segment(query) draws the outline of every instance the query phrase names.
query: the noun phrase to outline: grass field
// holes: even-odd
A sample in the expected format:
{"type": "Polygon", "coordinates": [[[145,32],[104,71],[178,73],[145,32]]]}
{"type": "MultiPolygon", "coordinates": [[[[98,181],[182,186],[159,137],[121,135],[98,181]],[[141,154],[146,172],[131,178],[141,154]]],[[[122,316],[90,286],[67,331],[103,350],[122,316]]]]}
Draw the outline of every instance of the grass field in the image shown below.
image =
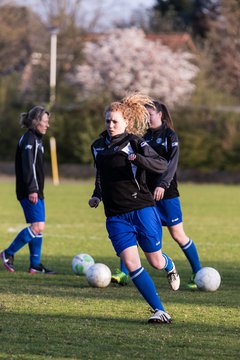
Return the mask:
{"type": "MultiPolygon", "coordinates": [[[[97,209],[89,209],[87,202],[92,192],[93,182],[65,182],[56,188],[47,181],[45,192],[46,197],[47,221],[42,253],[42,262],[59,273],[55,276],[29,275],[26,271],[28,267],[28,247],[23,248],[15,257],[16,274],[7,273],[0,265],[0,359],[8,360],[13,359],[33,360],[88,359],[188,359],[215,360],[238,359],[240,350],[239,333],[240,318],[239,313],[239,224],[240,186],[208,185],[180,184],[181,197],[186,233],[195,240],[203,266],[211,266],[218,269],[222,277],[221,288],[215,293],[192,292],[185,289],[185,285],[190,275],[190,268],[181,251],[164,229],[163,248],[175,261],[181,277],[181,289],[175,293],[169,290],[165,275],[154,270],[143,260],[143,264],[152,275],[164,305],[175,321],[170,325],[150,325],[146,323],[150,315],[148,307],[131,282],[126,288],[112,285],[105,289],[95,289],[89,287],[85,278],[74,275],[71,269],[71,263],[73,256],[79,253],[88,253],[93,256],[96,262],[103,262],[113,270],[119,264],[105,230],[105,219],[102,206],[97,209]]],[[[22,211],[15,198],[14,181],[0,180],[0,207],[1,219],[0,228],[1,250],[8,246],[17,233],[25,226],[22,211]]]]}

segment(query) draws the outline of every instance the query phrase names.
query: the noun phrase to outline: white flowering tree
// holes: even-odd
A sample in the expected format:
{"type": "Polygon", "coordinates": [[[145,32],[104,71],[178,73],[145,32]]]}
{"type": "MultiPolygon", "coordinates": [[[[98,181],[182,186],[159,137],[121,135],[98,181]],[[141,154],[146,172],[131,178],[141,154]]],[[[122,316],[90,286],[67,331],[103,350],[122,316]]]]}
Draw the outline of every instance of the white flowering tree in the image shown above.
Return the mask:
{"type": "Polygon", "coordinates": [[[85,58],[85,62],[77,66],[75,74],[70,75],[70,81],[78,86],[79,91],[78,95],[85,98],[92,94],[107,92],[116,98],[123,97],[128,91],[140,91],[146,94],[164,101],[170,106],[180,103],[183,104],[194,90],[194,85],[192,82],[198,71],[197,66],[192,63],[193,55],[188,52],[181,51],[173,52],[169,47],[165,46],[159,41],[148,40],[143,31],[135,28],[129,29],[118,29],[111,32],[96,42],[87,42],[84,50],[85,58]]]}

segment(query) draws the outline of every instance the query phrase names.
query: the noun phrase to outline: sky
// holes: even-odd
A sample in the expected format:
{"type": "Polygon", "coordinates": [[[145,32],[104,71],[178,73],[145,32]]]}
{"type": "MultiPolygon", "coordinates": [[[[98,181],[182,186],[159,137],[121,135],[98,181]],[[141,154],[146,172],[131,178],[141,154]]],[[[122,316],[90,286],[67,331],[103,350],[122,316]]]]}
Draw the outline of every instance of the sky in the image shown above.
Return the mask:
{"type": "MultiPolygon", "coordinates": [[[[97,9],[101,11],[102,16],[102,20],[99,22],[98,27],[100,30],[103,29],[111,28],[111,24],[115,21],[122,21],[130,19],[132,14],[136,11],[138,11],[151,8],[156,4],[156,0],[99,0],[82,0],[81,6],[85,14],[85,19],[90,19],[93,14],[95,14],[97,9]]],[[[41,0],[15,0],[18,4],[24,5],[31,6],[34,11],[42,15],[44,14],[44,10],[41,5],[41,0]]],[[[53,0],[51,1],[57,1],[53,0]]]]}

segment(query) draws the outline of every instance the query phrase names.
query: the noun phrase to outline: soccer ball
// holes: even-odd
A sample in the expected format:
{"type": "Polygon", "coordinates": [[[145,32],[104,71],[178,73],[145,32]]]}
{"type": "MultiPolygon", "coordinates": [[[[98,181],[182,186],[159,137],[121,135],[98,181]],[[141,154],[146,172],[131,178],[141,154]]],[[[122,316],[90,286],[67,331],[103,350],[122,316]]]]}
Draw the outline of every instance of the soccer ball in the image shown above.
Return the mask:
{"type": "Polygon", "coordinates": [[[216,291],[219,287],[221,282],[221,278],[219,272],[215,269],[211,267],[202,267],[197,273],[194,280],[197,286],[200,290],[207,291],[212,291],[210,292],[216,291]]]}
{"type": "Polygon", "coordinates": [[[87,272],[90,266],[92,266],[95,262],[93,258],[90,255],[81,253],[75,256],[74,257],[72,261],[72,268],[73,272],[77,275],[86,275],[87,272]]]}
{"type": "Polygon", "coordinates": [[[102,263],[96,263],[89,268],[86,275],[87,280],[90,286],[94,287],[103,288],[107,287],[110,284],[111,280],[111,272],[108,266],[102,263]]]}

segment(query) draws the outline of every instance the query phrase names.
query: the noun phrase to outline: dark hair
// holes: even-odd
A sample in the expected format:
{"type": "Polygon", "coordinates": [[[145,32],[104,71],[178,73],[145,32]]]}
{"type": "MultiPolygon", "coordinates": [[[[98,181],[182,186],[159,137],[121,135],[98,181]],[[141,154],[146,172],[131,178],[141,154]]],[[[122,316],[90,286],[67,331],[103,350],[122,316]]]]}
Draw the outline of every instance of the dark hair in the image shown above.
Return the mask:
{"type": "Polygon", "coordinates": [[[163,121],[164,121],[168,128],[174,129],[173,122],[169,111],[166,105],[163,103],[156,100],[153,100],[154,108],[152,109],[156,110],[157,113],[161,112],[162,114],[163,121]]]}
{"type": "Polygon", "coordinates": [[[31,128],[35,128],[37,124],[38,123],[42,120],[42,116],[46,113],[48,116],[49,114],[50,113],[43,108],[44,107],[39,106],[35,106],[27,112],[21,113],[20,116],[20,123],[21,127],[31,128]]]}

